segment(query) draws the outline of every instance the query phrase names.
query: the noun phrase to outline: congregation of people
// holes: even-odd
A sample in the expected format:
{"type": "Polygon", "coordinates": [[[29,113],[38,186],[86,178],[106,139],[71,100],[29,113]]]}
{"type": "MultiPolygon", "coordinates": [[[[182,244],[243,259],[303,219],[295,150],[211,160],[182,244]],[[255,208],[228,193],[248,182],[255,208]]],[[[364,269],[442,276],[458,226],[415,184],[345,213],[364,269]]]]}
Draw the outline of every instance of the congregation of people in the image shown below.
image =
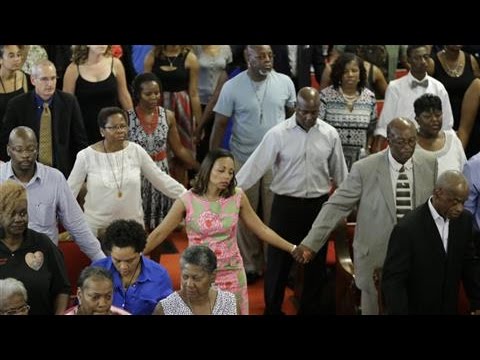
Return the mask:
{"type": "Polygon", "coordinates": [[[351,247],[355,285],[360,293],[358,308],[361,315],[456,314],[460,297],[465,293],[471,314],[480,314],[480,66],[474,46],[448,45],[73,45],[0,45],[0,315],[249,315],[249,285],[263,278],[264,315],[284,315],[286,287],[295,288],[297,315],[332,315],[332,275],[327,263],[328,244],[334,231],[348,222],[355,224],[351,247]],[[178,288],[168,270],[155,256],[173,232],[181,230],[187,236],[188,246],[180,255],[178,288]],[[69,264],[61,249],[61,241],[74,241],[90,261],[72,282],[69,264]]]}

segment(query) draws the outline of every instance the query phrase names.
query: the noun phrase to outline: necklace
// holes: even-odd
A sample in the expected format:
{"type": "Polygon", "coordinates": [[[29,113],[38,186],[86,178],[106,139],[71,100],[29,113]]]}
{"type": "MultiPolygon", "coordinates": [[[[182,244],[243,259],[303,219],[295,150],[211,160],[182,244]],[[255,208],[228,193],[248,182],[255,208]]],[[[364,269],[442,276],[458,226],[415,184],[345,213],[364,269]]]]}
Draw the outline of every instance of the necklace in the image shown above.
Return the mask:
{"type": "MultiPolygon", "coordinates": [[[[123,180],[124,159],[124,151],[122,148],[122,160],[121,173],[121,177],[120,182],[118,182],[115,173],[115,169],[114,169],[112,164],[110,161],[107,150],[105,144],[105,139],[103,142],[103,147],[105,152],[107,156],[107,161],[109,164],[118,192],[117,194],[118,198],[121,198],[123,194],[121,188],[122,190],[123,180]]],[[[118,164],[117,159],[114,160],[117,162],[117,168],[119,167],[118,164]]]]}
{"type": "Polygon", "coordinates": [[[460,52],[452,69],[447,62],[447,58],[445,50],[443,50],[444,63],[445,65],[447,74],[452,77],[459,77],[462,75],[463,71],[463,66],[460,60],[461,54],[460,52]]]}
{"type": "Polygon", "coordinates": [[[354,95],[348,95],[344,93],[342,88],[340,86],[340,92],[342,95],[347,105],[348,110],[351,112],[353,111],[353,107],[355,102],[359,97],[359,95],[357,91],[356,91],[354,95]]]}
{"type": "Polygon", "coordinates": [[[165,55],[166,58],[169,63],[170,67],[173,68],[174,66],[173,64],[180,54],[179,52],[176,56],[172,57],[165,55]]]}
{"type": "MultiPolygon", "coordinates": [[[[3,81],[2,77],[0,75],[0,83],[2,87],[4,93],[7,93],[6,88],[3,81]]],[[[16,78],[17,72],[15,71],[14,75],[13,88],[12,92],[16,90],[16,78]]]]}
{"type": "Polygon", "coordinates": [[[127,284],[126,282],[124,293],[124,300],[122,306],[122,308],[125,308],[126,303],[127,295],[128,290],[132,283],[139,268],[141,260],[141,258],[140,258],[136,266],[134,271],[131,276],[128,282],[127,284]]]}
{"type": "Polygon", "coordinates": [[[155,107],[154,111],[150,114],[147,114],[144,109],[139,106],[138,105],[136,109],[137,111],[137,116],[142,127],[147,135],[151,135],[154,132],[158,125],[159,120],[159,116],[158,107],[155,107]],[[147,120],[148,117],[150,117],[150,120],[147,120]]]}
{"type": "Polygon", "coordinates": [[[261,125],[263,122],[263,106],[265,98],[267,92],[267,88],[269,83],[270,77],[267,76],[267,79],[261,82],[258,86],[254,84],[254,83],[251,78],[247,75],[250,81],[250,83],[256,98],[259,110],[259,121],[261,125]],[[259,91],[262,84],[265,84],[265,88],[263,92],[263,96],[261,98],[259,95],[259,91]]]}

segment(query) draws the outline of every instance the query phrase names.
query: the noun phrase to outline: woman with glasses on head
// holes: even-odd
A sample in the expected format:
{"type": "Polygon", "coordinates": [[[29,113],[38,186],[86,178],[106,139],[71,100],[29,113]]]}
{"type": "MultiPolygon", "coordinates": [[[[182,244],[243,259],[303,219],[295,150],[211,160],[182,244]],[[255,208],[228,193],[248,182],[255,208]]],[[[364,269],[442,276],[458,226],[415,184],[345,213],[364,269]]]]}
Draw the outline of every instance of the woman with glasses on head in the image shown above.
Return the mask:
{"type": "Polygon", "coordinates": [[[67,307],[70,291],[70,286],[62,255],[60,251],[47,236],[27,228],[28,222],[28,212],[27,195],[25,187],[18,183],[8,179],[0,185],[0,278],[6,278],[11,277],[23,282],[29,296],[30,314],[37,315],[44,315],[63,314],[67,307]]]}
{"type": "Polygon", "coordinates": [[[117,107],[108,107],[101,110],[98,117],[98,125],[103,139],[79,152],[73,169],[68,179],[68,183],[76,197],[86,179],[86,194],[84,207],[85,217],[94,234],[102,234],[103,230],[113,221],[117,219],[132,219],[144,225],[144,216],[141,193],[141,174],[150,181],[154,188],[171,198],[176,199],[187,190],[183,186],[160,169],[141,146],[133,142],[128,141],[128,116],[125,111],[117,107]]]}
{"type": "Polygon", "coordinates": [[[27,303],[28,298],[26,289],[22,282],[16,279],[12,278],[0,279],[0,315],[28,315],[30,307],[27,303]]]}

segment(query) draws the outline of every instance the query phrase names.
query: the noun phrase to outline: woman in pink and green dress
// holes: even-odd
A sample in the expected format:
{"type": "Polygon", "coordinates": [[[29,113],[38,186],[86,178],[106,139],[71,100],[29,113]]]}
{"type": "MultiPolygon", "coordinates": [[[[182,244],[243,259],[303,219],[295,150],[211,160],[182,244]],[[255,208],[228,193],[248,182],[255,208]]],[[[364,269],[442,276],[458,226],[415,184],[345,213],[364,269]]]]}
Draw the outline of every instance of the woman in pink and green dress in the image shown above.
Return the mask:
{"type": "Polygon", "coordinates": [[[245,225],[262,240],[285,251],[292,252],[296,249],[294,245],[282,238],[262,222],[252,208],[247,198],[241,189],[236,187],[233,154],[220,148],[208,153],[201,165],[199,172],[194,182],[193,188],[176,200],[168,214],[160,225],[149,236],[143,254],[148,254],[165,239],[185,217],[187,235],[189,240],[189,245],[208,245],[216,254],[218,261],[218,265],[215,285],[222,290],[233,292],[237,297],[242,315],[248,315],[248,296],[245,270],[236,239],[238,221],[240,217],[245,225]]]}

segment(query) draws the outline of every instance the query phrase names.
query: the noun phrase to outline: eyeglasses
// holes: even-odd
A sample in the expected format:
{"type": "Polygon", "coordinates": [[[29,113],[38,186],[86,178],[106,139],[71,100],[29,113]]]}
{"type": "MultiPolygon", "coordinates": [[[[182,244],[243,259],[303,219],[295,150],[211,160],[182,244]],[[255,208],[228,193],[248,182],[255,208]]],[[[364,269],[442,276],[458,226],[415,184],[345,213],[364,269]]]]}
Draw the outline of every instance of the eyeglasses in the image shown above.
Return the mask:
{"type": "Polygon", "coordinates": [[[124,130],[128,128],[128,125],[119,125],[115,126],[104,126],[104,129],[117,131],[118,130],[124,130]]]}
{"type": "Polygon", "coordinates": [[[23,153],[32,154],[38,151],[36,147],[31,147],[25,148],[17,146],[15,148],[15,146],[13,147],[9,147],[10,149],[11,150],[17,153],[23,153]]]}
{"type": "Polygon", "coordinates": [[[416,145],[417,141],[417,139],[415,138],[411,138],[409,139],[388,139],[389,143],[402,147],[408,144],[410,147],[414,147],[416,145]]]}
{"type": "Polygon", "coordinates": [[[18,315],[28,313],[29,309],[30,311],[30,306],[27,304],[22,305],[22,306],[4,311],[0,311],[0,315],[18,315]]]}

